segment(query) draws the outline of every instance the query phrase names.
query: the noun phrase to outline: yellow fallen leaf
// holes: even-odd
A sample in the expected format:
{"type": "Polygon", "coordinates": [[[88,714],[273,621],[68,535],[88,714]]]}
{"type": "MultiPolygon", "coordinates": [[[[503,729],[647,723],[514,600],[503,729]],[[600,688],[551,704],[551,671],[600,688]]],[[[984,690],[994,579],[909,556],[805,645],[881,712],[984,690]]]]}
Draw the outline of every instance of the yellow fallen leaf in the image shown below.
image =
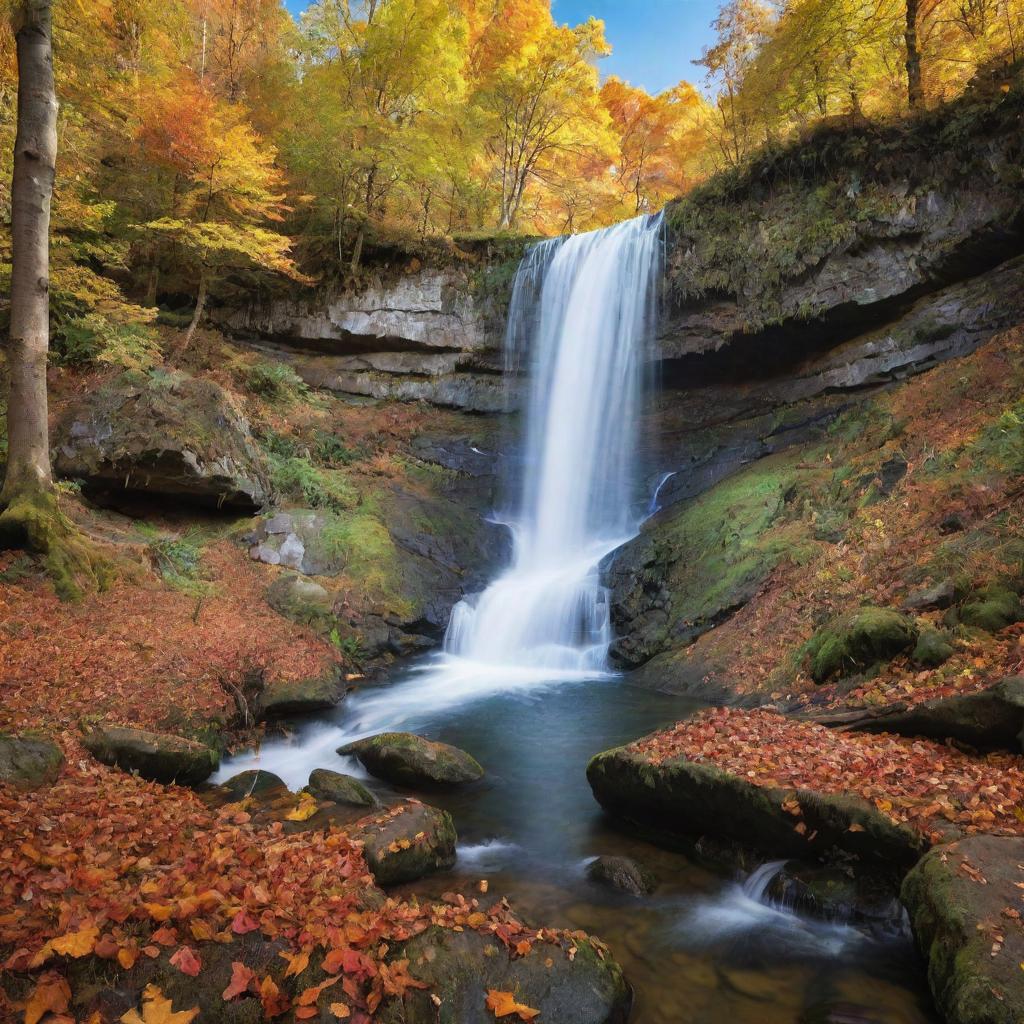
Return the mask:
{"type": "Polygon", "coordinates": [[[120,1017],[121,1024],[189,1024],[201,1013],[198,1007],[181,1011],[173,1011],[172,1000],[164,996],[160,988],[153,984],[148,984],[144,990],[142,996],[142,1014],[133,1008],[120,1017]]]}
{"type": "Polygon", "coordinates": [[[345,1019],[350,1017],[350,1009],[346,1004],[339,1002],[331,1003],[329,1009],[334,1016],[339,1019],[345,1019]]]}
{"type": "Polygon", "coordinates": [[[294,821],[305,821],[312,817],[318,810],[318,806],[316,801],[312,796],[307,793],[303,793],[300,798],[299,803],[285,816],[287,820],[294,821]]]}
{"type": "Polygon", "coordinates": [[[50,941],[51,947],[56,954],[77,958],[85,956],[92,952],[94,946],[99,936],[99,928],[87,926],[74,932],[68,933],[50,941]]]}
{"type": "Polygon", "coordinates": [[[293,955],[283,951],[279,955],[288,962],[288,966],[285,972],[285,977],[297,976],[305,970],[309,963],[310,955],[308,951],[304,951],[293,955]]]}

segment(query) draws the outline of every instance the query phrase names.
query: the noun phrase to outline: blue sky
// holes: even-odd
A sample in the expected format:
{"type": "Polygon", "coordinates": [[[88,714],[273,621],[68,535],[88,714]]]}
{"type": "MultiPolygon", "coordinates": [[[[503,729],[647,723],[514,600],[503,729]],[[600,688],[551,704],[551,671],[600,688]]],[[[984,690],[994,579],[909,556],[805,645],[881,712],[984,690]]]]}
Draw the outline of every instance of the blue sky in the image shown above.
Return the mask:
{"type": "MultiPolygon", "coordinates": [[[[615,74],[651,92],[658,92],[673,85],[683,77],[699,85],[703,72],[691,63],[712,40],[711,22],[716,15],[720,0],[553,0],[554,16],[558,22],[575,24],[592,15],[605,21],[607,37],[613,48],[613,55],[601,62],[602,74],[615,74]]],[[[296,15],[307,6],[308,0],[284,0],[285,6],[296,15]]]]}

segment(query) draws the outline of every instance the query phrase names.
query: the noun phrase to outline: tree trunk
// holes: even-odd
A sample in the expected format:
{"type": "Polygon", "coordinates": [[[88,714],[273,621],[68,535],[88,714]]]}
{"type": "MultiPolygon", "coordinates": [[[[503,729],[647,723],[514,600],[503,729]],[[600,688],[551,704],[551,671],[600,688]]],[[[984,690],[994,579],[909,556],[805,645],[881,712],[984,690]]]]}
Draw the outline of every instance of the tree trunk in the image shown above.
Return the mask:
{"type": "Polygon", "coordinates": [[[906,0],[906,23],[905,27],[906,65],[908,89],[908,102],[911,110],[920,110],[923,106],[923,91],[921,77],[921,60],[918,44],[918,14],[919,0],[906,0]]]}
{"type": "Polygon", "coordinates": [[[181,342],[174,351],[174,359],[177,360],[187,350],[200,323],[204,314],[207,297],[208,285],[208,275],[204,268],[200,276],[195,310],[193,316],[181,342]]]}
{"type": "Polygon", "coordinates": [[[10,305],[10,338],[7,356],[9,379],[8,406],[8,461],[0,505],[9,505],[22,494],[45,492],[53,488],[48,445],[48,415],[46,381],[49,304],[48,282],[49,266],[48,234],[57,145],[56,126],[57,111],[51,53],[51,0],[23,0],[17,13],[18,109],[12,187],[12,268],[10,305]]]}

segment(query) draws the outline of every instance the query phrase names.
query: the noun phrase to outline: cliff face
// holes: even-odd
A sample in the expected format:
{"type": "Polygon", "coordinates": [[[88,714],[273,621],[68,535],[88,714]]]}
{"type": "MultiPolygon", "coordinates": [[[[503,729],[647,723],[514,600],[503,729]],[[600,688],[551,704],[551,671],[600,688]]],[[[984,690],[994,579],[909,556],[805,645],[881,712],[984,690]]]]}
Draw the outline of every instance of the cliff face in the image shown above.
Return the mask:
{"type": "Polygon", "coordinates": [[[501,358],[507,270],[502,262],[477,261],[465,264],[423,265],[415,258],[403,267],[374,271],[356,287],[329,285],[301,296],[272,298],[223,314],[222,325],[239,340],[272,350],[275,355],[288,360],[309,385],[344,395],[426,402],[476,412],[498,412],[505,406],[501,358]],[[499,287],[491,287],[491,276],[498,277],[499,287]]]}

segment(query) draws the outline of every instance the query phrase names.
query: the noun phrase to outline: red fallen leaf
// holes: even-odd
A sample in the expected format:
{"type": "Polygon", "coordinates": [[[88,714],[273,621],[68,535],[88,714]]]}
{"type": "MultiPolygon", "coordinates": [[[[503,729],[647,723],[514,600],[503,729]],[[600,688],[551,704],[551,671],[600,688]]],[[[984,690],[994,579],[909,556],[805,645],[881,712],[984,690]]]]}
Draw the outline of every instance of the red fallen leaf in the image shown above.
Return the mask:
{"type": "Polygon", "coordinates": [[[178,940],[178,934],[176,929],[172,926],[165,925],[153,932],[151,937],[152,941],[165,946],[171,946],[177,944],[178,940]]]}
{"type": "Polygon", "coordinates": [[[342,971],[346,974],[359,976],[365,978],[373,977],[377,974],[376,966],[372,960],[360,951],[347,947],[342,949],[331,950],[322,962],[322,967],[325,972],[332,974],[342,971]]]}
{"type": "Polygon", "coordinates": [[[258,920],[244,910],[239,910],[235,915],[231,923],[231,930],[236,934],[245,934],[257,930],[260,926],[258,920]]]}
{"type": "Polygon", "coordinates": [[[222,994],[222,1000],[228,1001],[248,991],[255,978],[255,973],[241,962],[234,961],[232,965],[232,976],[228,985],[222,994]]]}
{"type": "Polygon", "coordinates": [[[201,960],[187,944],[179,948],[170,959],[170,963],[177,968],[183,973],[189,976],[194,977],[198,976],[202,966],[201,960]]]}

